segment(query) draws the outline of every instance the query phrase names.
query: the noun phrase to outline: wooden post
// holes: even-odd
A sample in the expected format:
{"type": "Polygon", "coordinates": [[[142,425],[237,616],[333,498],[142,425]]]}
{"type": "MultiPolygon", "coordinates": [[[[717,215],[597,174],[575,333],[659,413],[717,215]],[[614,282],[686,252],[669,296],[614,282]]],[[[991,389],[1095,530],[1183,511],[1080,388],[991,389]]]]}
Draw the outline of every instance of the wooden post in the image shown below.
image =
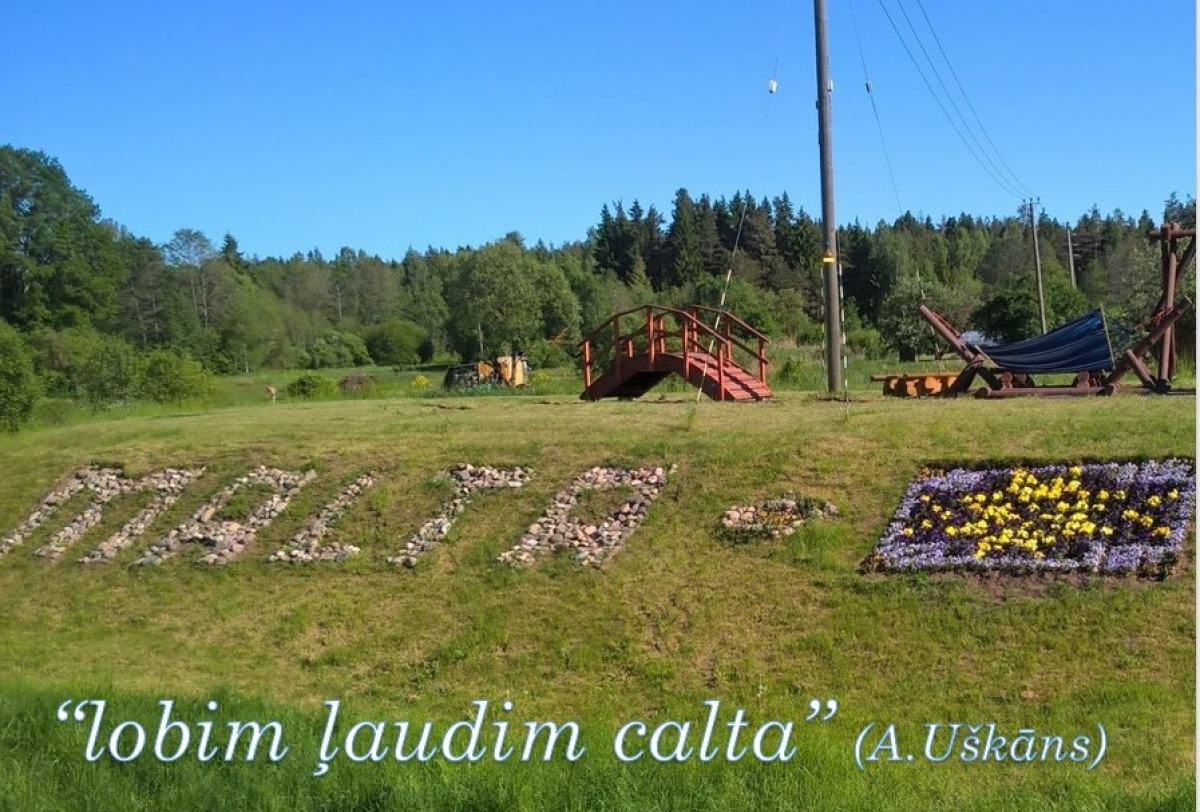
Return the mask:
{"type": "Polygon", "coordinates": [[[720,396],[720,400],[726,400],[725,369],[725,352],[726,348],[724,344],[720,344],[718,348],[717,364],[718,368],[718,384],[720,396]]]}
{"type": "Polygon", "coordinates": [[[685,317],[680,320],[682,346],[681,351],[684,376],[686,378],[688,374],[690,361],[689,356],[690,337],[689,322],[689,318],[685,317]]]}
{"type": "MultiPolygon", "coordinates": [[[[1163,296],[1165,305],[1169,307],[1174,304],[1176,284],[1177,262],[1176,250],[1177,246],[1174,224],[1164,224],[1162,228],[1163,296]]],[[[1174,344],[1174,328],[1172,324],[1163,334],[1159,357],[1159,380],[1168,382],[1171,378],[1174,344]]]]}
{"type": "Polygon", "coordinates": [[[613,324],[613,348],[615,364],[618,380],[623,380],[623,362],[620,335],[619,317],[614,319],[613,324]]]}
{"type": "Polygon", "coordinates": [[[652,306],[646,306],[646,330],[648,342],[648,346],[647,350],[650,364],[653,369],[656,355],[654,323],[654,318],[652,306]]]}
{"type": "Polygon", "coordinates": [[[592,383],[592,367],[591,344],[590,339],[584,341],[583,348],[583,357],[585,389],[590,388],[592,383]]]}

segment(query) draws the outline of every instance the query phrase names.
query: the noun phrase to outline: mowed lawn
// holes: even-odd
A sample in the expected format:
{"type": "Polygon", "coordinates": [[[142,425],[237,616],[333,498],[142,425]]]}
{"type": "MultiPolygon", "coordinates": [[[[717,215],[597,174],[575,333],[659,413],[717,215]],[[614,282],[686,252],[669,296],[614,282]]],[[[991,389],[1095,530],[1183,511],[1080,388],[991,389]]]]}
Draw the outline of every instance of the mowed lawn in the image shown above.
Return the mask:
{"type": "Polygon", "coordinates": [[[912,476],[925,465],[1089,461],[1195,455],[1194,397],[909,401],[860,396],[847,405],[790,392],[766,404],[717,404],[672,392],[632,403],[582,403],[570,397],[413,398],[246,406],[201,413],[111,420],[0,437],[0,538],[19,525],[63,476],[90,463],[121,465],[131,476],[171,465],[208,468],[149,534],[107,566],[84,567],[75,562],[140,508],[136,497],[112,502],[103,523],[54,565],[31,556],[71,510],[0,559],[0,808],[445,809],[538,808],[1194,808],[1196,657],[1194,533],[1182,568],[1165,581],[858,574],[912,476]],[[590,751],[576,764],[335,764],[324,778],[311,777],[325,699],[342,699],[344,718],[450,722],[469,717],[471,700],[512,701],[508,720],[580,720],[590,751]],[[135,716],[154,726],[162,697],[191,703],[221,697],[217,720],[286,718],[297,731],[296,753],[278,765],[84,761],[85,725],[53,721],[62,700],[109,697],[114,721],[135,716]],[[594,465],[678,466],[643,526],[601,571],[556,556],[526,571],[495,563],[573,477],[594,465]],[[259,464],[319,474],[228,568],[199,567],[191,550],[157,567],[129,567],[136,555],[229,482],[259,464]],[[921,751],[925,722],[957,722],[1072,737],[1106,728],[1108,752],[1094,771],[1069,763],[876,763],[855,767],[854,741],[866,723],[894,723],[906,751],[921,751]],[[722,700],[722,725],[741,707],[751,721],[794,720],[798,754],[787,764],[616,762],[611,735],[623,721],[702,720],[707,699],[722,700]],[[408,571],[386,562],[451,493],[435,475],[457,462],[534,469],[527,487],[476,495],[443,544],[408,571]],[[714,532],[724,510],[789,491],[829,499],[841,515],[774,542],[731,546],[714,532]],[[287,566],[265,561],[346,484],[368,469],[380,479],[345,516],[333,537],[363,548],[348,562],[287,566]],[[804,722],[812,699],[836,698],[841,708],[830,722],[804,722]]]}

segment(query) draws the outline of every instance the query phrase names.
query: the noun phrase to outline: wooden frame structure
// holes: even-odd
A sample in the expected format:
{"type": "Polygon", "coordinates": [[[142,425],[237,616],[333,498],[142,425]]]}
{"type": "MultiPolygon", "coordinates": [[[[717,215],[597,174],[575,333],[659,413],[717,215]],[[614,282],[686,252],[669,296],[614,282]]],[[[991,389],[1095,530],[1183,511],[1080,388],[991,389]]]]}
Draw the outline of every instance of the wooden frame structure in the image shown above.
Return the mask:
{"type": "Polygon", "coordinates": [[[1196,255],[1196,228],[1185,229],[1173,224],[1164,224],[1147,238],[1160,241],[1162,253],[1162,293],[1153,313],[1140,327],[1149,329],[1145,336],[1118,356],[1114,356],[1112,369],[1079,370],[1073,384],[1065,386],[1037,386],[1029,373],[995,366],[985,352],[968,345],[960,339],[961,333],[940,315],[923,304],[919,306],[919,314],[967,365],[951,384],[942,390],[942,394],[952,396],[968,392],[977,377],[986,385],[975,391],[976,397],[1006,397],[1028,395],[1056,395],[1113,394],[1126,374],[1133,372],[1140,381],[1139,391],[1164,395],[1172,390],[1170,381],[1174,368],[1174,326],[1194,305],[1186,296],[1176,303],[1178,277],[1196,255]],[[1153,374],[1142,358],[1157,352],[1157,375],[1153,374]],[[1191,238],[1185,250],[1180,255],[1180,239],[1191,238]]]}

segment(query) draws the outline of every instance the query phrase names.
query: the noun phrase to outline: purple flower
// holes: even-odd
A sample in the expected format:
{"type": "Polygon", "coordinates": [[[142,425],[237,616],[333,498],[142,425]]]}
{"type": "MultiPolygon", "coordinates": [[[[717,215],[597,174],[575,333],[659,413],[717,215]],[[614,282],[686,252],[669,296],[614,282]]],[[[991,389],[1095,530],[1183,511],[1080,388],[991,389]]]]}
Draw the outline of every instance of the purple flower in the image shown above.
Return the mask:
{"type": "Polygon", "coordinates": [[[905,490],[892,519],[866,564],[869,568],[890,571],[1000,571],[1014,574],[1043,571],[1078,571],[1122,575],[1134,573],[1162,576],[1173,564],[1183,545],[1194,510],[1196,492],[1194,460],[1174,459],[1072,466],[1055,464],[1020,469],[1004,468],[982,470],[952,469],[915,478],[905,490]],[[1040,503],[1029,493],[1020,492],[1032,482],[1043,495],[1040,503]]]}

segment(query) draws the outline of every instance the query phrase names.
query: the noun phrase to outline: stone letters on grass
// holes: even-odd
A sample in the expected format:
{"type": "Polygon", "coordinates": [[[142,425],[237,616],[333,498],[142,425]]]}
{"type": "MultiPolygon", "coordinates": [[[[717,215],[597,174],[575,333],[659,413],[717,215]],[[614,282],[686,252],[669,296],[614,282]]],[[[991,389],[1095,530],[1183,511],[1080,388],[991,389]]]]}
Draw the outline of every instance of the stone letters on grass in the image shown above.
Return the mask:
{"type": "Polygon", "coordinates": [[[241,554],[254,539],[258,531],[265,527],[284,510],[295,493],[317,475],[312,469],[302,474],[259,466],[247,475],[239,478],[219,492],[195,513],[191,520],[174,529],[156,542],[135,561],[135,565],[158,564],[180,551],[186,544],[200,544],[212,550],[199,559],[200,563],[212,565],[224,565],[241,554]],[[251,484],[264,485],[274,491],[266,500],[254,508],[243,522],[218,517],[237,491],[251,484]]]}
{"type": "Polygon", "coordinates": [[[340,492],[337,497],[323,508],[318,515],[310,518],[302,529],[296,533],[286,547],[269,557],[268,562],[308,563],[322,561],[343,561],[361,551],[357,546],[336,541],[325,544],[321,544],[334,523],[355,504],[361,495],[375,484],[376,473],[370,471],[360,476],[340,492]]]}
{"type": "Polygon", "coordinates": [[[439,515],[424,524],[408,541],[403,552],[388,559],[389,563],[399,564],[412,569],[421,555],[436,548],[447,536],[456,518],[465,508],[474,492],[483,489],[522,488],[530,475],[530,469],[520,467],[509,470],[496,469],[486,466],[477,467],[467,464],[460,464],[453,467],[448,473],[455,484],[455,496],[444,505],[439,515]]]}
{"type": "MultiPolygon", "coordinates": [[[[571,550],[577,563],[597,566],[618,552],[641,524],[672,470],[649,466],[633,469],[596,467],[586,471],[555,496],[551,505],[512,549],[498,556],[502,563],[531,566],[539,558],[556,550],[571,550]],[[623,500],[601,517],[581,516],[584,493],[618,490],[627,492],[623,500]]],[[[151,528],[205,468],[164,469],[133,480],[116,468],[90,466],[62,481],[14,532],[0,540],[0,557],[25,541],[62,507],[87,490],[95,498],[34,552],[35,556],[54,562],[103,521],[105,507],[115,498],[150,491],[150,503],[78,561],[89,564],[109,562],[151,528]]],[[[134,566],[158,565],[196,544],[203,549],[197,564],[222,566],[247,553],[257,537],[286,508],[298,491],[316,477],[315,471],[294,472],[259,466],[219,490],[185,521],[156,540],[132,562],[134,566]],[[269,491],[261,497],[243,494],[241,510],[233,506],[239,492],[256,487],[269,491]]],[[[445,475],[454,484],[454,494],[435,517],[424,523],[388,562],[410,568],[446,539],[456,520],[479,490],[522,489],[533,472],[524,466],[506,469],[465,464],[454,465],[445,475]]],[[[358,546],[327,538],[334,526],[376,482],[376,472],[365,472],[346,486],[267,560],[291,563],[343,561],[359,552],[358,546]]]]}
{"type": "Polygon", "coordinates": [[[77,541],[102,521],[105,507],[116,497],[149,490],[155,493],[150,504],[109,538],[89,553],[81,562],[90,563],[109,561],[120,550],[128,546],[177,500],[186,486],[202,473],[204,469],[166,469],[154,472],[138,479],[129,479],[119,469],[90,466],[75,473],[43,499],[41,503],[18,529],[0,541],[0,556],[21,543],[64,504],[87,489],[95,495],[93,501],[35,552],[36,556],[53,561],[60,559],[69,545],[77,541]]]}
{"type": "Polygon", "coordinates": [[[667,481],[667,472],[662,468],[645,467],[632,470],[596,467],[582,474],[569,486],[557,494],[550,509],[531,526],[515,547],[499,556],[501,562],[517,565],[532,565],[537,558],[558,550],[572,550],[577,564],[599,565],[622,549],[629,536],[641,525],[652,502],[657,498],[667,481]],[[619,507],[598,521],[587,523],[573,516],[581,494],[590,490],[605,490],[626,487],[630,494],[619,507]]]}

